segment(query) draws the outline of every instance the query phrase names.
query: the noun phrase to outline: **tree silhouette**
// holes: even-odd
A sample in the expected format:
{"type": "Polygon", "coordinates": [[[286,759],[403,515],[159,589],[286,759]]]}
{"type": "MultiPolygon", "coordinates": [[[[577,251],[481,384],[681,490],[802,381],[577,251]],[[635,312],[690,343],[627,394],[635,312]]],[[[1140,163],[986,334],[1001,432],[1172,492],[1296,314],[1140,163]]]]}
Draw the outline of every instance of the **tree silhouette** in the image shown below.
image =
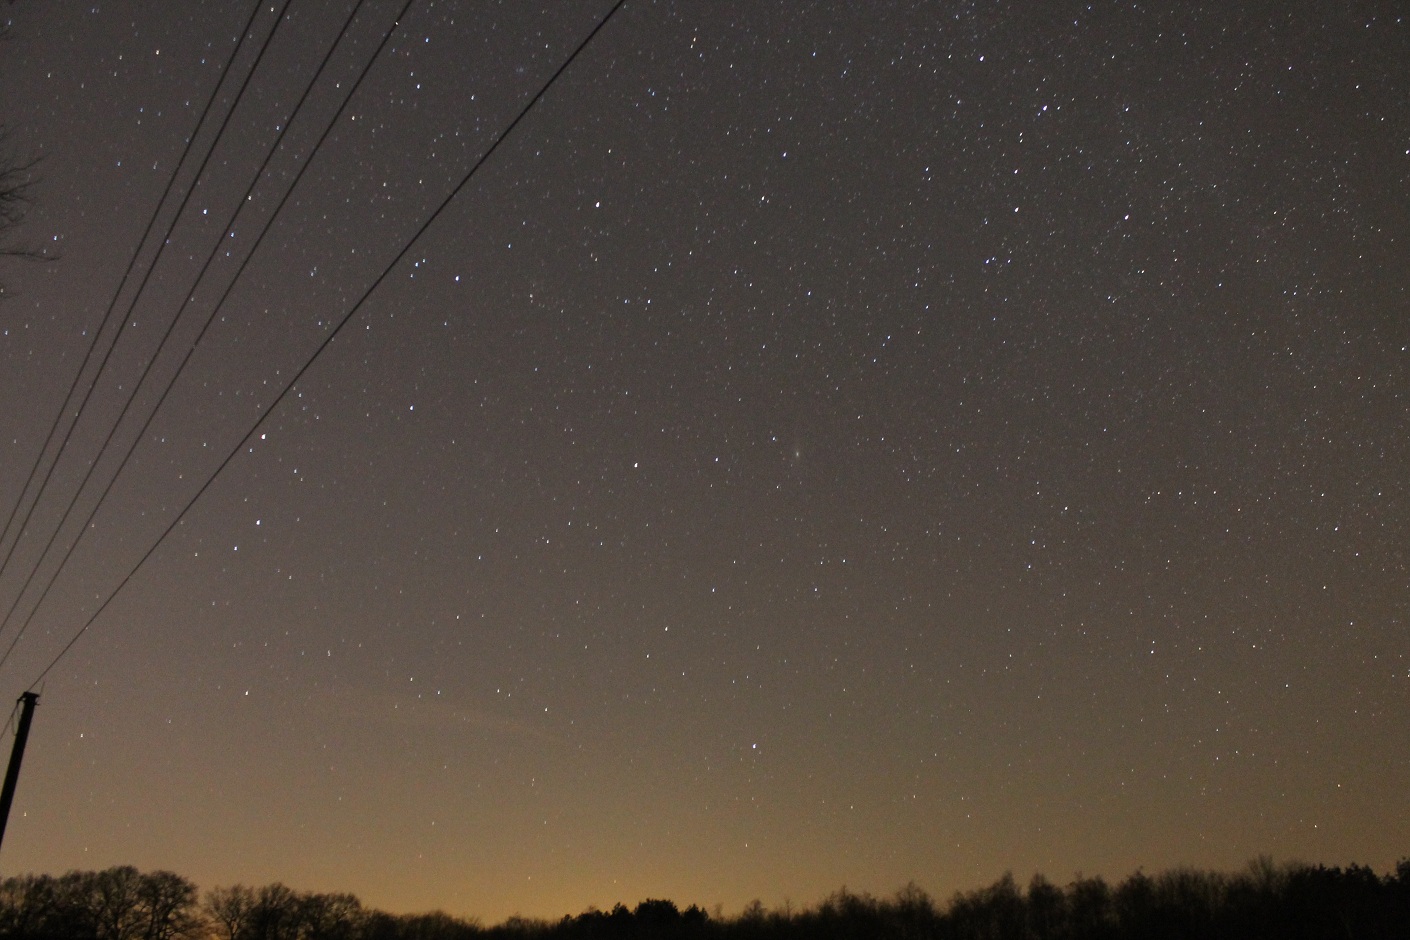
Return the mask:
{"type": "Polygon", "coordinates": [[[168,871],[157,871],[141,876],[137,884],[138,909],[143,917],[140,935],[144,940],[173,940],[205,934],[205,924],[197,906],[197,890],[195,885],[180,876],[168,871]]]}
{"type": "Polygon", "coordinates": [[[209,934],[196,906],[196,887],[181,876],[161,871],[145,874],[128,865],[97,872],[70,872],[57,878],[46,875],[29,875],[0,881],[0,937],[33,940],[192,940],[209,934]]]}
{"type": "MultiPolygon", "coordinates": [[[[0,257],[40,258],[39,254],[12,240],[11,235],[23,220],[29,204],[30,192],[34,182],[34,172],[37,161],[23,161],[15,156],[9,145],[8,135],[4,127],[0,125],[0,257]]],[[[6,290],[4,281],[0,278],[0,298],[4,297],[6,290]]]]}
{"type": "Polygon", "coordinates": [[[555,922],[517,916],[491,928],[443,913],[396,915],[365,909],[354,895],[299,892],[279,883],[256,888],[239,885],[208,891],[198,906],[194,885],[171,872],[142,873],[128,865],[103,871],[11,877],[0,882],[0,940],[512,940],[924,940],[1330,940],[1403,940],[1410,935],[1410,858],[1399,863],[1394,872],[1381,877],[1365,866],[1335,867],[1275,864],[1264,857],[1232,875],[1183,867],[1152,875],[1139,871],[1113,887],[1101,879],[1079,877],[1063,888],[1036,874],[1023,889],[1009,873],[988,887],[956,894],[947,905],[938,905],[914,883],[887,899],[841,889],[812,907],[769,910],[754,901],[734,918],[711,917],[695,905],[682,910],[671,900],[648,898],[631,908],[619,903],[609,913],[594,908],[555,922]]]}
{"type": "Polygon", "coordinates": [[[1069,931],[1071,936],[1086,938],[1090,940],[1105,940],[1115,935],[1116,921],[1112,891],[1109,885],[1101,878],[1083,878],[1079,876],[1067,889],[1068,903],[1069,931]]]}
{"type": "Polygon", "coordinates": [[[204,909],[211,920],[218,929],[221,940],[240,940],[244,935],[256,904],[255,890],[243,885],[236,885],[231,887],[217,887],[207,892],[204,901],[204,909]]]}
{"type": "Polygon", "coordinates": [[[142,876],[134,866],[122,866],[99,872],[90,880],[88,904],[91,910],[96,933],[100,940],[134,940],[139,936],[145,917],[140,909],[139,886],[142,876]]]}

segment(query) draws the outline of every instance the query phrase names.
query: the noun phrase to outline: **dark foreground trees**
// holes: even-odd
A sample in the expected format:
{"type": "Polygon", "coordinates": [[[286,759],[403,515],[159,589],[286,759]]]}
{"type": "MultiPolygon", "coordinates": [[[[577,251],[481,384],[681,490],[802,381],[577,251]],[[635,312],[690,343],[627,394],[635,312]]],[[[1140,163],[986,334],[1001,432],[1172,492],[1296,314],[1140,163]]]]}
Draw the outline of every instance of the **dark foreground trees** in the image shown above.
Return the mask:
{"type": "Polygon", "coordinates": [[[770,912],[756,901],[734,918],[711,917],[698,907],[680,909],[670,900],[648,899],[631,908],[619,904],[608,912],[592,910],[554,922],[516,918],[490,928],[444,914],[394,915],[364,908],[353,895],[298,892],[283,885],[218,887],[200,897],[194,884],[170,872],[141,873],[130,867],[55,876],[29,875],[0,881],[0,940],[490,940],[803,940],[872,940],[1282,940],[1402,940],[1410,937],[1410,858],[1384,877],[1365,867],[1276,866],[1264,858],[1234,875],[1184,868],[1151,875],[1139,872],[1116,884],[1082,876],[1061,887],[1038,875],[1023,888],[1009,874],[987,887],[957,894],[942,906],[913,884],[887,899],[840,890],[813,907],[770,912]]]}
{"type": "Polygon", "coordinates": [[[196,907],[196,887],[187,880],[170,872],[160,871],[143,874],[129,865],[100,872],[71,872],[63,876],[29,875],[0,881],[0,936],[36,940],[68,940],[72,938],[92,938],[96,940],[176,940],[201,936],[203,925],[196,907]]]}

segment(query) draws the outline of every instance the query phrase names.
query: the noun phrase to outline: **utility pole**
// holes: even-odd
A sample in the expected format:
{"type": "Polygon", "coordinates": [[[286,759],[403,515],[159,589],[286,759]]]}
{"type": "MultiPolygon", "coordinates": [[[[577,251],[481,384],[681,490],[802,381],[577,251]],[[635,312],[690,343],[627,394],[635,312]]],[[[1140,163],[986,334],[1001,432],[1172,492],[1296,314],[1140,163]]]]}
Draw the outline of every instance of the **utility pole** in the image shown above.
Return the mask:
{"type": "Polygon", "coordinates": [[[18,778],[34,710],[39,697],[37,693],[28,691],[21,694],[17,702],[22,708],[11,755],[0,796],[0,845],[4,844],[3,839],[16,789],[18,778]]]}

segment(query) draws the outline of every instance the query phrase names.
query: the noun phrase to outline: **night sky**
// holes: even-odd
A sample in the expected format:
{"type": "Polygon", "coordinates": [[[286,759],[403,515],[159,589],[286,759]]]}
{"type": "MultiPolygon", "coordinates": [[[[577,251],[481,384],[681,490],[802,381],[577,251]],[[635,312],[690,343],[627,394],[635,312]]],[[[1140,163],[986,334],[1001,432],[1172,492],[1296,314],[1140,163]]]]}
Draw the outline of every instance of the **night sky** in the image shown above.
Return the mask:
{"type": "MultiPolygon", "coordinates": [[[[709,908],[812,903],[842,885],[886,895],[911,880],[941,898],[1001,876],[1123,875],[1185,864],[1231,870],[1258,855],[1387,869],[1410,850],[1410,12],[1399,2],[734,2],[627,0],[273,410],[268,405],[487,148],[612,6],[610,2],[414,2],[322,147],[308,155],[403,3],[368,0],[295,121],[288,115],[351,11],[351,0],[292,0],[143,293],[135,303],[73,439],[0,584],[8,609],[174,315],[187,310],[0,642],[5,648],[298,168],[309,165],[0,673],[7,703],[38,677],[263,413],[265,422],[45,681],[0,867],[6,873],[131,865],[174,870],[206,886],[279,881],[393,910],[554,917],[654,896],[709,908]],[[289,131],[230,235],[224,228],[281,127],[289,131]]],[[[9,513],[128,263],[253,9],[247,2],[20,2],[0,10],[0,112],[12,157],[43,157],[26,224],[6,237],[57,259],[0,261],[0,512],[9,513]]],[[[158,224],[164,228],[283,4],[265,2],[158,224]]]]}

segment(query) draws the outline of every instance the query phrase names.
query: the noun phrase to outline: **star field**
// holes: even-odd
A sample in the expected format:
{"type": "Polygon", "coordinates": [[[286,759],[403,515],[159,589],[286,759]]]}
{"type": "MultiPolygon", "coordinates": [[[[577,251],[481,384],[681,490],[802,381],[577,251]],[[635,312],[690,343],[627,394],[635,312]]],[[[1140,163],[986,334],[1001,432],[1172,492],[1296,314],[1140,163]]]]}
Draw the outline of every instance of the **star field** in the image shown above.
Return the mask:
{"type": "MultiPolygon", "coordinates": [[[[281,880],[307,890],[347,890],[384,909],[551,917],[653,896],[738,911],[749,900],[810,902],[841,886],[886,893],[912,880],[938,896],[1015,874],[1117,874],[1184,864],[1229,869],[1258,854],[1387,868],[1407,853],[1410,576],[1410,23],[1394,4],[840,3],[764,5],[628,0],[275,409],[269,402],[611,4],[415,2],[316,157],[308,152],[401,5],[367,3],[229,233],[223,227],[352,4],[294,0],[133,312],[52,484],[67,500],[177,310],[176,343],[189,343],[301,165],[310,164],[0,676],[17,695],[44,668],[264,412],[261,429],[46,680],[4,852],[7,871],[168,867],[208,886],[281,880]],[[212,274],[184,301],[214,245],[212,274]]],[[[0,267],[0,401],[0,493],[7,513],[251,8],[195,1],[161,17],[136,2],[9,6],[0,116],[18,152],[44,157],[21,239],[57,260],[0,267]]],[[[64,503],[42,501],[15,561],[32,566],[64,503]]],[[[276,15],[266,3],[232,73],[242,77],[276,15]]],[[[29,569],[0,579],[6,606],[29,569]]],[[[180,356],[166,352],[152,372],[166,380],[180,356]]]]}

